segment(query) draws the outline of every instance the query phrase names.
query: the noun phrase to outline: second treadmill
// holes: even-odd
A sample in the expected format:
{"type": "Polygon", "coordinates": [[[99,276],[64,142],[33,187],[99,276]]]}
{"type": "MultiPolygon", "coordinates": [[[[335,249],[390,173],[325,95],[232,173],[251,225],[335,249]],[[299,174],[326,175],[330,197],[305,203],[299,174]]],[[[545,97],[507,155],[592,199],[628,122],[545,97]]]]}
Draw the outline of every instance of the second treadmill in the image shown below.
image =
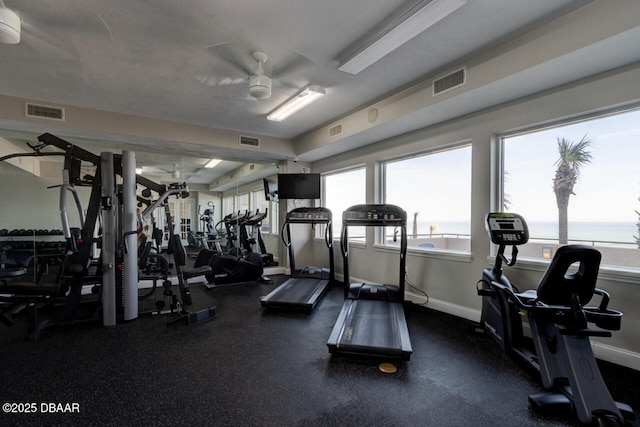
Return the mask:
{"type": "Polygon", "coordinates": [[[329,209],[322,207],[303,207],[294,209],[287,213],[286,219],[283,225],[281,238],[288,249],[291,272],[291,277],[282,284],[260,300],[262,307],[270,307],[301,310],[311,312],[315,307],[326,290],[334,282],[334,266],[332,234],[332,215],[329,209]],[[296,269],[294,251],[291,236],[291,224],[311,224],[313,228],[318,224],[325,224],[325,242],[329,251],[329,268],[321,268],[307,267],[300,269],[296,269]]]}
{"type": "Polygon", "coordinates": [[[412,353],[412,349],[403,307],[404,298],[406,254],[407,250],[406,212],[398,206],[386,204],[376,205],[355,205],[344,211],[342,221],[341,244],[344,266],[344,285],[345,301],[327,342],[330,353],[340,353],[392,357],[409,360],[412,353]],[[401,232],[399,285],[387,284],[350,283],[349,270],[348,228],[352,226],[379,227],[399,227],[401,232]]]}

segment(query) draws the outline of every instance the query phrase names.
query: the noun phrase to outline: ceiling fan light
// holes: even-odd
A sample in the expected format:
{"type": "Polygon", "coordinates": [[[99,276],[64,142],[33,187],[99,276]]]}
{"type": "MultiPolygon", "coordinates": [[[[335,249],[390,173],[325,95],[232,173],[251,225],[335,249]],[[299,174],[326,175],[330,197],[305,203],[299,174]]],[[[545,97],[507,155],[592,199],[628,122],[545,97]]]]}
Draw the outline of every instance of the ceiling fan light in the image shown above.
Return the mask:
{"type": "Polygon", "coordinates": [[[254,74],[249,77],[249,92],[252,97],[256,99],[268,99],[271,95],[271,78],[265,75],[259,74],[254,74]]]}
{"type": "Polygon", "coordinates": [[[19,16],[15,12],[3,6],[0,10],[0,43],[9,44],[16,44],[20,42],[21,26],[21,22],[19,16]]]}

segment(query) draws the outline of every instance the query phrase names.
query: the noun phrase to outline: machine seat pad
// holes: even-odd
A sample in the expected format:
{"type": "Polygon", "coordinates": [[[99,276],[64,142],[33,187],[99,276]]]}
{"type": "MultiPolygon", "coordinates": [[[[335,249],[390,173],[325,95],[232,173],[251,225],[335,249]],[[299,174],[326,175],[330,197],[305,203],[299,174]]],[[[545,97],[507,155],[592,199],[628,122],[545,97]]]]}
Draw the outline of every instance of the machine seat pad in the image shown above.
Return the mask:
{"type": "Polygon", "coordinates": [[[526,290],[526,291],[519,293],[515,295],[522,300],[524,302],[530,302],[534,301],[537,297],[537,291],[535,290],[526,290]]]}
{"type": "Polygon", "coordinates": [[[210,266],[206,265],[189,269],[182,269],[182,271],[183,277],[188,278],[196,277],[198,276],[211,274],[212,270],[210,266]]]}
{"type": "Polygon", "coordinates": [[[600,252],[591,246],[581,245],[567,245],[558,248],[537,289],[538,299],[542,302],[549,305],[572,306],[572,302],[575,296],[581,305],[587,305],[594,294],[601,258],[600,252]],[[577,271],[572,274],[569,270],[572,265],[578,265],[577,271]]]}
{"type": "Polygon", "coordinates": [[[54,284],[46,285],[34,283],[10,283],[5,285],[0,285],[0,293],[11,294],[18,296],[54,296],[58,291],[58,286],[54,284]]]}

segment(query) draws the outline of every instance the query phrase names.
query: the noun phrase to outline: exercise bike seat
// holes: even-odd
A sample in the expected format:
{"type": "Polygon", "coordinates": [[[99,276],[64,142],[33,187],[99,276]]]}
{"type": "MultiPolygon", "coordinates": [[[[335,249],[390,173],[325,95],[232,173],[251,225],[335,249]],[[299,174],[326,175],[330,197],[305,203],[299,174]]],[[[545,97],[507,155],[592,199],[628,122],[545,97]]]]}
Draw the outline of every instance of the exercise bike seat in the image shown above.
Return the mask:
{"type": "Polygon", "coordinates": [[[588,321],[603,329],[612,330],[620,329],[622,313],[614,310],[607,309],[609,298],[608,293],[596,288],[597,279],[601,257],[600,251],[590,246],[582,245],[567,245],[559,248],[542,278],[536,291],[530,290],[515,295],[520,301],[520,306],[533,312],[547,312],[562,329],[561,333],[566,334],[601,336],[608,337],[610,333],[603,331],[595,331],[586,327],[588,321]],[[585,307],[591,300],[594,294],[598,294],[603,298],[599,307],[585,307]],[[570,272],[572,266],[578,269],[574,272],[570,272]]]}

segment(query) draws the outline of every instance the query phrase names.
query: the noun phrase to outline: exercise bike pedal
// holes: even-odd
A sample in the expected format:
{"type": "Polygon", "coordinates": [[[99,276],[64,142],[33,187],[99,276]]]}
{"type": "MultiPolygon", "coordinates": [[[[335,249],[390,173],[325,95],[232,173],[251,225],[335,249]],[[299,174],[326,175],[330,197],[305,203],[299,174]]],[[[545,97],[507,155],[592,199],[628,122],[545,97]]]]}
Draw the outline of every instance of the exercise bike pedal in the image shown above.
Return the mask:
{"type": "Polygon", "coordinates": [[[530,404],[535,411],[542,414],[554,416],[555,415],[564,415],[572,412],[572,403],[570,399],[562,393],[550,392],[541,393],[529,395],[528,399],[530,404]]]}

